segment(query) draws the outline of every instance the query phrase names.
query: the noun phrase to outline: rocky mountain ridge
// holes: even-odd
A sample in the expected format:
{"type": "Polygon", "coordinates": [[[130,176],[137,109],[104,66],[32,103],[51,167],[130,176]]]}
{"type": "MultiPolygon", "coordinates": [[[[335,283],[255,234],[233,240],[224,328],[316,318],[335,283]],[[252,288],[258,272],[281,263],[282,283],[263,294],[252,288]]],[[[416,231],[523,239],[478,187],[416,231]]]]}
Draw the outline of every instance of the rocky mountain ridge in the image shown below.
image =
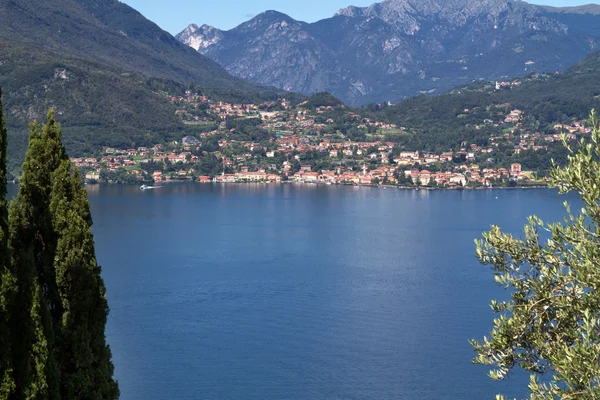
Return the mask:
{"type": "Polygon", "coordinates": [[[216,61],[234,75],[258,82],[308,94],[325,90],[332,92],[349,104],[361,104],[372,102],[395,101],[421,93],[433,94],[442,92],[452,87],[479,79],[489,80],[541,71],[562,70],[576,63],[596,48],[600,34],[600,7],[556,8],[532,5],[522,1],[508,0],[388,0],[363,8],[351,6],[340,10],[334,17],[312,23],[303,23],[277,11],[267,11],[229,31],[222,31],[214,27],[191,25],[176,38],[216,61]]]}

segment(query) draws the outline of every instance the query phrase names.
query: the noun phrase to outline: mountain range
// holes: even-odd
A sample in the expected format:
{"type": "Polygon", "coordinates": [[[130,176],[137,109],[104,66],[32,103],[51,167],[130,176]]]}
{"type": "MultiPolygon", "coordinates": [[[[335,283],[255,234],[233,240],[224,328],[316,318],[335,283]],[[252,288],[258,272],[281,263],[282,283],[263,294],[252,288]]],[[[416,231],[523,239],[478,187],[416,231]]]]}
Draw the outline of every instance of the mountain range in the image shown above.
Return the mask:
{"type": "Polygon", "coordinates": [[[341,10],[333,17],[313,23],[301,22],[277,11],[267,11],[229,31],[223,31],[207,25],[191,25],[177,35],[177,39],[214,60],[235,76],[292,91],[307,94],[327,90],[353,106],[372,102],[397,101],[420,93],[437,94],[456,86],[477,80],[494,80],[536,72],[567,69],[598,47],[600,36],[600,5],[560,8],[533,5],[519,0],[387,0],[364,8],[350,6],[341,10]]]}

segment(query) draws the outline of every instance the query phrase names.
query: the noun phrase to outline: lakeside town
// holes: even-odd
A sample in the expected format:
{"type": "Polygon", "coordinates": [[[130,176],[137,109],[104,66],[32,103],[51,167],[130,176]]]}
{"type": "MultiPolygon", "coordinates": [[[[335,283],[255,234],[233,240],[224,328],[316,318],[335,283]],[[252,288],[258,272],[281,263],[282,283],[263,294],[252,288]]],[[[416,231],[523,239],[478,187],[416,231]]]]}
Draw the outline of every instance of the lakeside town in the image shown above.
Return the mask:
{"type": "MultiPolygon", "coordinates": [[[[555,125],[553,134],[531,132],[523,128],[524,112],[507,103],[465,110],[456,117],[461,119],[473,114],[488,116],[476,124],[465,124],[465,128],[477,130],[491,127],[501,133],[489,137],[488,146],[464,142],[460,148],[439,152],[403,149],[393,138],[408,134],[406,128],[365,117],[341,104],[310,104],[309,100],[294,106],[285,99],[257,104],[234,104],[212,101],[205,96],[188,92],[180,97],[157,92],[156,96],[168,96],[176,108],[175,114],[187,125],[199,133],[183,136],[181,140],[130,149],[105,148],[99,156],[72,158],[74,165],[83,171],[88,182],[138,182],[159,184],[173,182],[227,183],[254,182],[288,182],[338,184],[420,186],[450,188],[545,185],[546,178],[517,161],[497,166],[493,156],[509,147],[511,153],[517,156],[523,152],[538,152],[564,140],[570,141],[591,131],[582,121],[555,125]]],[[[502,82],[495,84],[497,88],[516,84],[502,82]]]]}

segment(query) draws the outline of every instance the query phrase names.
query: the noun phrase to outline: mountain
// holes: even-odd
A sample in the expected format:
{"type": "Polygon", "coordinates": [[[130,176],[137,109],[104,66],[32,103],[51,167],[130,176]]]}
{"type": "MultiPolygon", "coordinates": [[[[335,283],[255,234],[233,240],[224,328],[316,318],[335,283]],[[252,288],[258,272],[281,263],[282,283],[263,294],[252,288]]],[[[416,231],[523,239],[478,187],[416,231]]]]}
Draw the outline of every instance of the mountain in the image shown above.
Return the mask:
{"type": "Polygon", "coordinates": [[[558,13],[573,14],[586,15],[584,14],[596,15],[600,14],[600,5],[594,4],[588,4],[588,5],[565,7],[541,6],[539,7],[551,13],[558,13]]]}
{"type": "Polygon", "coordinates": [[[0,60],[0,85],[3,89],[4,110],[9,131],[9,155],[12,166],[18,167],[27,144],[27,124],[33,120],[43,121],[49,108],[54,106],[57,110],[57,119],[62,123],[66,146],[73,156],[92,152],[103,146],[125,146],[154,140],[158,142],[167,134],[175,134],[183,129],[181,122],[175,117],[175,110],[168,100],[157,96],[148,84],[148,79],[142,75],[109,68],[103,65],[53,52],[34,46],[25,46],[0,38],[0,45],[3,50],[0,60]]]}
{"type": "MultiPolygon", "coordinates": [[[[506,126],[501,123],[509,111],[516,109],[521,110],[524,116],[521,121],[522,125],[516,131],[533,136],[537,132],[544,134],[555,134],[555,124],[571,125],[573,121],[587,120],[591,109],[600,109],[600,52],[596,51],[587,56],[582,62],[578,63],[565,71],[546,74],[538,73],[512,80],[510,85],[497,89],[494,82],[476,82],[466,86],[456,88],[444,94],[433,96],[420,95],[403,101],[395,105],[374,111],[367,107],[362,109],[365,115],[377,120],[386,120],[404,128],[408,133],[399,137],[399,144],[407,149],[439,151],[445,151],[450,148],[460,148],[462,143],[478,143],[483,146],[487,146],[491,136],[501,137],[507,134],[506,126]],[[486,119],[495,123],[485,123],[486,119]]],[[[550,155],[544,159],[549,168],[550,162],[550,155]]]]}
{"type": "Polygon", "coordinates": [[[340,10],[334,17],[308,24],[274,11],[267,11],[229,31],[222,31],[210,26],[191,25],[178,35],[177,39],[216,61],[234,75],[266,84],[307,94],[327,90],[351,105],[371,102],[395,101],[421,93],[434,94],[479,79],[491,80],[507,76],[518,76],[531,72],[562,70],[581,60],[598,46],[600,35],[600,17],[597,6],[591,6],[560,9],[533,5],[517,0],[387,0],[365,8],[351,7],[340,10]]]}
{"type": "Polygon", "coordinates": [[[286,93],[280,90],[245,81],[232,76],[216,63],[181,43],[130,7],[116,0],[0,0],[0,85],[3,89],[5,110],[9,127],[11,163],[17,165],[24,152],[27,136],[27,124],[34,119],[43,120],[49,107],[57,107],[57,118],[62,123],[66,146],[72,155],[80,155],[95,151],[102,146],[132,146],[158,142],[182,133],[186,128],[175,116],[175,109],[168,99],[156,95],[152,82],[156,83],[156,79],[171,80],[174,86],[194,85],[222,95],[249,97],[255,96],[278,97],[286,93]]]}
{"type": "Polygon", "coordinates": [[[194,52],[182,45],[173,37],[130,7],[116,0],[0,0],[0,37],[15,40],[24,44],[34,45],[53,52],[93,61],[122,70],[133,71],[146,75],[210,85],[222,85],[233,88],[237,85],[249,89],[258,87],[238,79],[234,79],[213,61],[194,52]]]}

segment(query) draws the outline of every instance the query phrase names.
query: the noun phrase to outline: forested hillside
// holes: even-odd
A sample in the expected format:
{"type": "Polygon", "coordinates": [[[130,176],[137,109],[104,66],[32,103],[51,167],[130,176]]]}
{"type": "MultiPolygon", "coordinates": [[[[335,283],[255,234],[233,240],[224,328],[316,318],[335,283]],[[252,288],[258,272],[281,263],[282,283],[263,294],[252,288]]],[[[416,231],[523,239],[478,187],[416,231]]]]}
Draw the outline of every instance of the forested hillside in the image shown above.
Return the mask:
{"type": "Polygon", "coordinates": [[[418,96],[401,102],[392,106],[377,107],[372,105],[361,109],[367,114],[376,115],[407,129],[408,133],[399,140],[409,147],[433,150],[459,146],[464,141],[486,144],[491,136],[500,132],[505,128],[484,121],[498,122],[503,116],[498,115],[502,109],[508,110],[517,109],[524,113],[519,129],[534,132],[549,133],[554,132],[554,125],[570,123],[575,120],[583,120],[587,118],[591,109],[600,107],[600,52],[594,52],[582,62],[562,73],[534,74],[521,78],[515,78],[500,83],[500,88],[496,90],[496,82],[476,82],[470,85],[454,89],[447,93],[436,96],[418,96]]]}
{"type": "Polygon", "coordinates": [[[137,72],[149,76],[156,76],[183,81],[193,81],[199,84],[222,87],[245,89],[258,89],[259,86],[230,76],[227,72],[211,60],[198,54],[188,47],[181,44],[168,33],[127,5],[116,0],[32,0],[22,1],[0,0],[0,37],[27,46],[37,46],[63,56],[72,56],[98,62],[104,65],[124,70],[137,72]]]}
{"type": "Polygon", "coordinates": [[[172,105],[152,93],[142,75],[110,69],[100,64],[13,43],[6,40],[0,40],[3,51],[0,69],[0,85],[3,89],[7,124],[9,128],[9,147],[10,171],[22,161],[27,140],[27,126],[30,121],[42,118],[49,107],[56,107],[58,120],[63,124],[66,145],[73,154],[83,154],[104,145],[126,145],[156,138],[183,128],[181,124],[175,117],[172,105]]]}
{"type": "Polygon", "coordinates": [[[4,90],[4,99],[10,138],[9,159],[9,171],[16,171],[22,161],[27,140],[27,125],[34,119],[42,119],[49,107],[56,107],[58,121],[63,125],[65,143],[71,155],[84,155],[95,151],[104,146],[127,147],[167,141],[174,137],[181,137],[187,128],[175,115],[175,107],[163,96],[157,96],[154,92],[166,86],[185,91],[187,87],[201,88],[216,99],[240,100],[258,98],[278,98],[286,92],[252,83],[231,76],[214,62],[178,42],[169,34],[128,6],[116,0],[76,0],[20,1],[0,0],[0,85],[4,90]]]}

